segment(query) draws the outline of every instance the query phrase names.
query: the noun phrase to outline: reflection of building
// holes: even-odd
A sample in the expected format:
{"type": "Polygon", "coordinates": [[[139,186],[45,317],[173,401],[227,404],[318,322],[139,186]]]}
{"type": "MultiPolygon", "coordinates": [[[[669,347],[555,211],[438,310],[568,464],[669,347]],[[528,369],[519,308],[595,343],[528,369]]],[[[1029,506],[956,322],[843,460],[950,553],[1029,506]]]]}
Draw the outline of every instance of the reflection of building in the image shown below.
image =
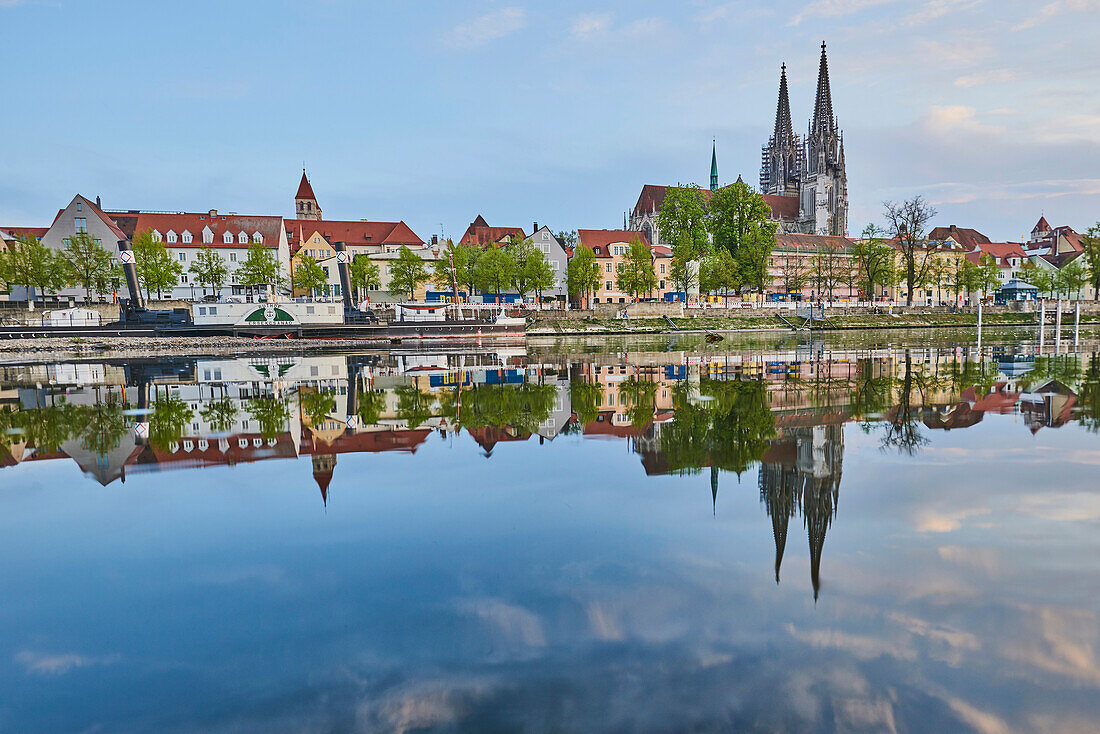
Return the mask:
{"type": "Polygon", "coordinates": [[[819,576],[822,551],[826,533],[836,513],[844,451],[844,424],[848,417],[840,412],[817,416],[807,415],[783,416],[776,421],[781,433],[773,441],[761,464],[759,478],[761,500],[772,520],[776,548],[775,573],[778,584],[790,517],[801,511],[808,533],[812,584],[816,601],[820,587],[819,576]]]}

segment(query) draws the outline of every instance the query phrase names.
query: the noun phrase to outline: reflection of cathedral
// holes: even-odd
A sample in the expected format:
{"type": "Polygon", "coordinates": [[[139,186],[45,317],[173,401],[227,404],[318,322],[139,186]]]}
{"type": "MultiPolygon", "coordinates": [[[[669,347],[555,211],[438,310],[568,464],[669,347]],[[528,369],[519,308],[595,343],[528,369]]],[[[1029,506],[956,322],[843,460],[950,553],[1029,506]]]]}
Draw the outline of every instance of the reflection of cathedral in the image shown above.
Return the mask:
{"type": "Polygon", "coordinates": [[[826,533],[836,512],[844,450],[843,423],[823,425],[797,426],[783,429],[764,456],[759,475],[760,497],[772,521],[776,548],[775,573],[778,584],[790,517],[801,511],[808,533],[812,581],[815,601],[819,591],[819,575],[822,551],[826,533]]]}

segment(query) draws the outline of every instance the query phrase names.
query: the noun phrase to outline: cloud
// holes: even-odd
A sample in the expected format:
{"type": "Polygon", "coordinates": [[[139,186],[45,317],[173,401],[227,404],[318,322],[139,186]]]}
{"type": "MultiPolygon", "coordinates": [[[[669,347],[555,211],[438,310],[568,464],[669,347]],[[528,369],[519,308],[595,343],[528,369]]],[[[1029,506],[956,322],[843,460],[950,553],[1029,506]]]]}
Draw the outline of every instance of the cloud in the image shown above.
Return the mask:
{"type": "Polygon", "coordinates": [[[526,27],[527,19],[525,11],[521,8],[509,7],[488,13],[480,17],[457,26],[447,35],[446,40],[449,45],[459,48],[473,48],[484,45],[490,41],[505,37],[526,27]]]}
{"type": "Polygon", "coordinates": [[[972,507],[943,512],[931,508],[920,510],[915,517],[915,527],[918,532],[942,533],[951,532],[961,527],[962,521],[970,517],[989,514],[991,510],[986,507],[972,507]]]}
{"type": "Polygon", "coordinates": [[[945,699],[950,708],[956,713],[962,721],[981,734],[1008,734],[1011,730],[1003,720],[992,714],[980,710],[959,698],[949,697],[945,699]]]}
{"type": "Polygon", "coordinates": [[[807,18],[814,17],[834,17],[853,14],[868,8],[893,2],[896,0],[815,0],[804,6],[794,17],[788,25],[797,25],[807,18]]]}
{"type": "Polygon", "coordinates": [[[920,25],[940,18],[950,13],[967,9],[980,4],[985,0],[933,0],[932,2],[922,3],[919,9],[905,16],[902,20],[903,25],[911,26],[920,25]]]}
{"type": "Polygon", "coordinates": [[[605,31],[610,27],[613,16],[609,13],[586,13],[576,17],[573,22],[570,31],[573,36],[582,38],[605,31]]]}
{"type": "Polygon", "coordinates": [[[989,84],[1001,84],[1014,82],[1019,80],[1022,76],[1019,72],[1008,69],[994,69],[958,77],[955,81],[953,85],[963,88],[969,88],[988,85],[989,84]]]}
{"type": "Polygon", "coordinates": [[[497,599],[477,599],[462,602],[458,605],[460,610],[478,617],[482,621],[494,628],[494,633],[506,642],[529,648],[540,648],[548,645],[542,623],[538,616],[525,608],[497,599]]]}
{"type": "Polygon", "coordinates": [[[951,136],[961,134],[1002,134],[1004,130],[1003,126],[988,125],[981,122],[977,117],[977,112],[975,108],[962,105],[951,105],[949,106],[933,106],[925,117],[923,123],[926,132],[940,136],[951,136]]]}
{"type": "Polygon", "coordinates": [[[112,663],[118,657],[105,657],[99,658],[89,657],[74,653],[50,654],[24,650],[15,655],[15,661],[25,667],[27,673],[45,676],[55,676],[65,674],[75,669],[112,663]]]}
{"type": "Polygon", "coordinates": [[[1041,7],[1028,18],[1012,28],[1017,31],[1024,30],[1034,27],[1058,15],[1073,12],[1085,12],[1100,9],[1100,0],[1055,0],[1041,7]]]}

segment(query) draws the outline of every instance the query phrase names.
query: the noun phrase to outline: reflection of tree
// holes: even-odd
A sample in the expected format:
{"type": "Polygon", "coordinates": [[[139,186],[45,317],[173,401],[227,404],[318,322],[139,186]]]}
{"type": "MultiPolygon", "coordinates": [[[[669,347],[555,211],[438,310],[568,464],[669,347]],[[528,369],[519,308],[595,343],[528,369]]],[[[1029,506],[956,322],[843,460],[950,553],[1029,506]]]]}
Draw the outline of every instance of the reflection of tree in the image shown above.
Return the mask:
{"type": "Polygon", "coordinates": [[[1080,379],[1082,369],[1080,359],[1076,354],[1062,354],[1058,355],[1041,355],[1036,358],[1032,369],[1018,379],[1018,383],[1025,388],[1037,387],[1051,381],[1056,381],[1070,388],[1074,387],[1080,379]]]}
{"type": "Polygon", "coordinates": [[[316,426],[323,422],[327,417],[335,411],[335,391],[329,388],[321,388],[314,390],[299,390],[299,400],[302,413],[309,421],[310,425],[316,426]]]}
{"type": "Polygon", "coordinates": [[[269,440],[277,436],[283,429],[290,418],[290,407],[289,400],[272,397],[257,397],[249,400],[246,406],[247,411],[252,419],[256,420],[259,425],[259,432],[262,437],[269,440]]]}
{"type": "Polygon", "coordinates": [[[985,396],[990,392],[998,376],[999,372],[994,363],[985,361],[980,354],[977,360],[953,360],[951,364],[950,378],[955,392],[960,393],[971,388],[980,396],[985,396]]]}
{"type": "Polygon", "coordinates": [[[379,423],[380,417],[385,408],[385,395],[384,391],[365,390],[367,391],[360,391],[357,396],[357,408],[356,412],[360,420],[363,425],[375,425],[379,423]]]}
{"type": "Polygon", "coordinates": [[[517,385],[484,385],[462,392],[461,412],[456,415],[457,424],[467,429],[474,428],[512,426],[518,434],[534,432],[551,415],[557,398],[556,386],[525,383],[517,385]]]}
{"type": "Polygon", "coordinates": [[[1088,367],[1082,377],[1077,400],[1077,417],[1082,426],[1093,432],[1100,432],[1100,355],[1093,353],[1090,357],[1088,367]]]}
{"type": "Polygon", "coordinates": [[[876,360],[866,358],[859,360],[851,391],[848,397],[850,415],[857,420],[864,422],[876,419],[888,410],[891,404],[895,378],[889,374],[876,374],[876,360]]]}
{"type": "Polygon", "coordinates": [[[179,398],[169,394],[156,397],[150,417],[149,436],[149,443],[158,448],[165,449],[178,442],[182,436],[186,426],[192,419],[193,413],[188,404],[179,398]]]}
{"type": "Polygon", "coordinates": [[[435,401],[431,395],[423,393],[416,386],[404,386],[396,388],[395,392],[398,398],[397,409],[397,416],[406,421],[410,429],[414,429],[433,416],[432,407],[435,401]]]}
{"type": "Polygon", "coordinates": [[[123,411],[128,407],[114,391],[107,393],[106,398],[80,410],[82,425],[80,431],[82,447],[100,456],[105,455],[118,446],[127,430],[127,421],[123,411]]]}
{"type": "Polygon", "coordinates": [[[673,391],[674,420],[662,429],[660,443],[670,470],[685,473],[693,473],[705,465],[740,473],[759,460],[768,447],[768,440],[775,435],[774,417],[769,408],[765,383],[757,380],[705,380],[700,381],[698,399],[692,399],[690,388],[678,386],[673,391]]]}
{"type": "Polygon", "coordinates": [[[224,398],[224,399],[211,401],[200,410],[200,415],[216,433],[227,433],[234,425],[239,412],[231,400],[224,398]]]}
{"type": "Polygon", "coordinates": [[[921,386],[927,383],[922,379],[923,371],[915,371],[912,362],[911,352],[906,349],[904,374],[900,382],[897,402],[885,419],[885,430],[881,444],[883,449],[896,448],[900,453],[913,454],[922,446],[928,442],[922,434],[920,421],[922,402],[913,403],[914,391],[918,391],[923,399],[926,391],[921,386]]]}
{"type": "Polygon", "coordinates": [[[620,384],[619,391],[619,396],[627,405],[626,415],[630,418],[632,426],[640,431],[653,417],[656,394],[658,386],[656,382],[640,379],[632,376],[620,384]]]}
{"type": "Polygon", "coordinates": [[[39,450],[51,452],[55,451],[77,431],[81,424],[79,415],[74,406],[62,401],[61,403],[20,411],[17,421],[18,425],[22,430],[27,443],[34,446],[39,450]]]}
{"type": "Polygon", "coordinates": [[[573,379],[570,383],[570,399],[572,408],[577,417],[579,425],[583,426],[596,420],[602,403],[602,390],[599,384],[581,379],[573,379]]]}

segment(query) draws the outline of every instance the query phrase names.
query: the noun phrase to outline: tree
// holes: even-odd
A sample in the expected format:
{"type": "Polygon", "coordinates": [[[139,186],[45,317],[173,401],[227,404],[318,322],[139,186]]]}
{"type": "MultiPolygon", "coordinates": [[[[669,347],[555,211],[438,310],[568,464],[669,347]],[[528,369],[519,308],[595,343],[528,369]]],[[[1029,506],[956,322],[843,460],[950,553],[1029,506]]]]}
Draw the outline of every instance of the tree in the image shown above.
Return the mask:
{"type": "Polygon", "coordinates": [[[249,400],[246,409],[252,419],[258,422],[261,437],[268,440],[275,438],[282,431],[289,421],[291,413],[289,402],[287,399],[272,397],[257,397],[249,400]]]}
{"type": "Polygon", "coordinates": [[[150,229],[137,234],[132,241],[132,247],[139,284],[145,290],[147,300],[152,292],[156,292],[159,298],[164,291],[174,288],[183,272],[183,267],[171,254],[163,244],[154,240],[150,229]]]}
{"type": "Polygon", "coordinates": [[[832,300],[834,289],[845,277],[841,261],[842,256],[837,246],[827,242],[820,245],[811,262],[810,277],[816,288],[818,297],[823,298],[827,294],[828,300],[832,300]]]}
{"type": "Polygon", "coordinates": [[[212,290],[216,295],[228,278],[228,271],[225,261],[215,248],[204,246],[198,250],[189,270],[194,276],[196,281],[202,286],[204,296],[208,285],[212,290]]]}
{"type": "Polygon", "coordinates": [[[249,244],[245,261],[239,267],[236,271],[238,282],[242,285],[255,289],[255,288],[271,286],[277,288],[286,282],[286,277],[282,272],[281,266],[269,248],[260,243],[249,244]]]}
{"type": "Polygon", "coordinates": [[[227,433],[234,425],[238,412],[232,401],[226,397],[222,399],[210,401],[200,411],[200,415],[209,425],[212,430],[217,433],[227,433]]]}
{"type": "Polygon", "coordinates": [[[477,247],[467,244],[455,244],[449,240],[446,247],[439,260],[435,262],[432,277],[433,281],[440,289],[449,291],[457,288],[460,292],[464,290],[468,298],[477,287],[476,264],[481,252],[477,247]]]}
{"type": "Polygon", "coordinates": [[[901,252],[907,293],[907,305],[912,305],[916,288],[927,280],[929,269],[935,255],[942,247],[944,243],[928,241],[925,231],[928,224],[938,212],[919,195],[912,199],[897,203],[888,201],[884,202],[885,215],[889,226],[889,235],[894,238],[901,252]]]}
{"type": "Polygon", "coordinates": [[[59,261],[64,260],[72,280],[85,289],[85,300],[90,303],[92,292],[101,294],[109,291],[115,261],[112,254],[103,247],[98,240],[85,231],[79,231],[65,240],[65,246],[60,255],[59,261]]]}
{"type": "Polygon", "coordinates": [[[512,286],[515,272],[515,264],[512,258],[504,248],[490,245],[478,256],[474,274],[478,289],[485,293],[493,293],[499,298],[504,291],[512,286]]]}
{"type": "Polygon", "coordinates": [[[1067,297],[1075,293],[1079,296],[1081,290],[1089,281],[1090,275],[1085,265],[1078,258],[1062,267],[1055,275],[1055,286],[1059,293],[1065,293],[1067,297]]]}
{"type": "Polygon", "coordinates": [[[672,187],[668,189],[657,220],[657,227],[663,241],[672,244],[673,256],[669,276],[677,291],[686,293],[697,282],[698,272],[694,264],[708,248],[708,212],[705,198],[700,188],[694,185],[684,187],[672,187]]]}
{"type": "Polygon", "coordinates": [[[407,247],[403,246],[400,250],[397,259],[390,265],[390,292],[395,293],[408,292],[410,301],[414,299],[416,289],[431,277],[426,273],[423,259],[418,255],[414,253],[407,247]]]}
{"type": "Polygon", "coordinates": [[[1037,288],[1039,294],[1045,294],[1049,295],[1053,293],[1055,287],[1054,278],[1055,274],[1047,267],[1039,266],[1029,261],[1024,263],[1021,269],[1021,277],[1024,281],[1037,288]]]}
{"type": "Polygon", "coordinates": [[[1094,289],[1094,298],[1100,301],[1100,221],[1090,227],[1081,238],[1081,242],[1087,264],[1088,278],[1087,283],[1094,289]]]}
{"type": "Polygon", "coordinates": [[[187,425],[193,419],[193,411],[187,403],[178,397],[166,393],[156,397],[149,419],[149,427],[148,440],[151,445],[162,450],[169,449],[172,444],[177,444],[181,438],[187,425]]]}
{"type": "Polygon", "coordinates": [[[567,271],[567,284],[570,295],[578,297],[582,302],[582,306],[586,306],[592,292],[599,287],[601,276],[599,263],[596,259],[593,251],[582,243],[576,246],[573,256],[569,261],[567,271]]]}
{"type": "Polygon", "coordinates": [[[754,191],[741,180],[732,185],[718,190],[711,196],[709,224],[714,246],[728,250],[737,262],[743,285],[763,292],[770,278],[768,271],[768,261],[774,245],[778,223],[770,220],[771,211],[762,196],[754,191]]]}
{"type": "Polygon", "coordinates": [[[802,257],[788,255],[783,257],[780,267],[780,278],[783,290],[785,294],[801,293],[808,279],[808,274],[802,257]]]}
{"type": "Polygon", "coordinates": [[[534,245],[530,238],[526,238],[508,245],[506,250],[514,264],[513,282],[522,300],[532,290],[539,292],[553,286],[553,273],[543,252],[534,245]]]}
{"type": "Polygon", "coordinates": [[[928,280],[929,284],[938,292],[942,291],[949,280],[952,273],[951,265],[945,258],[936,258],[930,266],[928,280]]]}
{"type": "Polygon", "coordinates": [[[35,287],[44,297],[48,291],[60,290],[68,285],[70,274],[67,260],[32,236],[17,237],[14,247],[10,249],[5,258],[7,274],[10,283],[24,286],[28,291],[28,299],[34,301],[29,291],[35,287]]]}
{"type": "Polygon", "coordinates": [[[379,266],[371,261],[367,255],[361,254],[355,254],[352,258],[349,268],[350,278],[350,285],[356,295],[356,299],[358,303],[360,291],[365,290],[379,289],[381,286],[379,266]]]}
{"type": "Polygon", "coordinates": [[[875,224],[869,224],[863,231],[860,239],[853,244],[852,253],[861,283],[868,298],[873,301],[876,287],[885,288],[893,284],[895,272],[895,250],[881,239],[882,232],[875,224]]]}
{"type": "Polygon", "coordinates": [[[728,250],[722,249],[715,249],[705,257],[701,264],[700,281],[700,289],[707,293],[720,293],[727,299],[731,290],[736,291],[741,287],[741,283],[738,265],[728,250]]]}
{"type": "Polygon", "coordinates": [[[979,257],[979,261],[974,274],[974,286],[976,290],[981,290],[986,297],[998,288],[1000,283],[999,269],[994,257],[988,254],[984,254],[979,257]]]}
{"type": "Polygon", "coordinates": [[[633,299],[656,288],[657,283],[652,256],[651,247],[636,239],[630,244],[626,259],[616,277],[616,287],[621,291],[628,293],[633,299]]]}
{"type": "Polygon", "coordinates": [[[577,244],[578,239],[576,230],[567,231],[563,230],[556,233],[556,237],[566,249],[575,248],[577,244]]]}
{"type": "Polygon", "coordinates": [[[291,272],[292,282],[292,291],[300,290],[310,297],[315,296],[318,291],[327,291],[328,283],[328,275],[324,268],[318,264],[316,260],[307,253],[300,251],[295,258],[295,264],[291,272]]]}

